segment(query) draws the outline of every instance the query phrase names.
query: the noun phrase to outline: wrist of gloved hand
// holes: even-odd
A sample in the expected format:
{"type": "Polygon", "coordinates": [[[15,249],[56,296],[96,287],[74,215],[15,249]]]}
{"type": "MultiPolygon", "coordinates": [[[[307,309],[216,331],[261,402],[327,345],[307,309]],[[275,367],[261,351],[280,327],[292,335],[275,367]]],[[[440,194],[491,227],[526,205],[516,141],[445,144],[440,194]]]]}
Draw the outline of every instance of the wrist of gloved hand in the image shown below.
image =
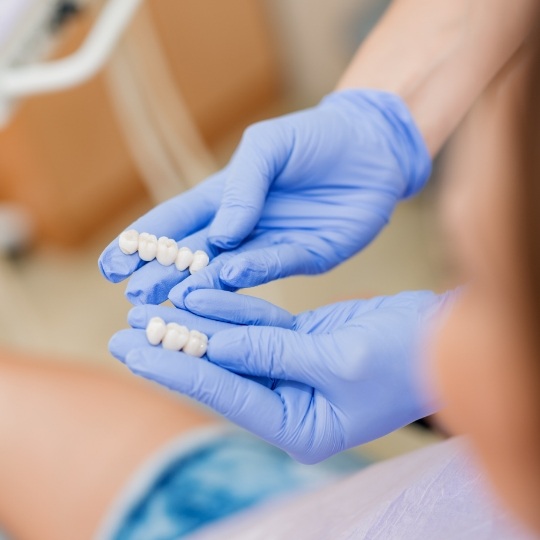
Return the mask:
{"type": "MultiPolygon", "coordinates": [[[[432,159],[423,137],[412,115],[403,99],[397,95],[389,92],[367,89],[347,89],[333,92],[325,97],[320,103],[321,107],[334,108],[337,113],[343,115],[345,121],[350,122],[352,117],[366,126],[370,117],[369,128],[376,137],[384,137],[387,148],[399,163],[405,182],[400,198],[406,198],[417,194],[425,185],[431,173],[432,167],[432,159]]],[[[358,140],[358,152],[362,151],[363,141],[358,140]]]]}

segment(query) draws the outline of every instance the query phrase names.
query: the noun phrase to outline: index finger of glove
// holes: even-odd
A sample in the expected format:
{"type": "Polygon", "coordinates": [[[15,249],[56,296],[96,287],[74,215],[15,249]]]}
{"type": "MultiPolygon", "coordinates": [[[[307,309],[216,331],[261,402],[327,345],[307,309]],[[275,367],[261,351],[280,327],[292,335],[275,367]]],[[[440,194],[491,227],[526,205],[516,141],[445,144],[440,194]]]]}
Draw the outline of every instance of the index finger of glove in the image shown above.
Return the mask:
{"type": "Polygon", "coordinates": [[[223,249],[231,249],[237,246],[252,232],[260,218],[270,186],[286,163],[294,143],[293,131],[282,119],[260,122],[249,127],[245,132],[241,142],[230,163],[221,203],[210,229],[210,242],[223,249]]]}
{"type": "Polygon", "coordinates": [[[242,427],[272,443],[279,432],[283,422],[284,406],[280,397],[270,389],[256,382],[230,372],[203,359],[194,358],[182,353],[174,352],[148,346],[132,350],[126,357],[126,364],[134,373],[156,382],[172,390],[188,396],[207,406],[242,427]]]}
{"type": "Polygon", "coordinates": [[[224,331],[218,333],[210,340],[207,355],[211,361],[221,366],[238,373],[299,382],[318,388],[327,377],[325,350],[319,337],[279,328],[269,327],[246,326],[224,331]]]}
{"type": "Polygon", "coordinates": [[[151,319],[155,317],[160,317],[167,323],[174,322],[199,331],[211,337],[216,333],[225,330],[229,330],[236,327],[236,325],[207,318],[200,316],[185,310],[164,306],[146,305],[142,305],[132,308],[128,315],[128,322],[134,328],[141,329],[145,329],[151,319]]]}
{"type": "MultiPolygon", "coordinates": [[[[139,233],[144,232],[179,240],[208,225],[213,218],[217,209],[221,194],[224,173],[220,172],[193,189],[169,200],[157,206],[130,225],[127,229],[135,229],[139,233]]],[[[126,255],[120,250],[117,236],[102,253],[98,262],[99,269],[104,277],[114,283],[121,282],[146,263],[140,259],[137,253],[126,255]]]]}
{"type": "Polygon", "coordinates": [[[242,294],[213,289],[200,289],[192,292],[185,298],[185,305],[192,313],[219,321],[245,325],[266,326],[272,326],[286,328],[293,328],[295,317],[287,311],[264,300],[242,294]]]}

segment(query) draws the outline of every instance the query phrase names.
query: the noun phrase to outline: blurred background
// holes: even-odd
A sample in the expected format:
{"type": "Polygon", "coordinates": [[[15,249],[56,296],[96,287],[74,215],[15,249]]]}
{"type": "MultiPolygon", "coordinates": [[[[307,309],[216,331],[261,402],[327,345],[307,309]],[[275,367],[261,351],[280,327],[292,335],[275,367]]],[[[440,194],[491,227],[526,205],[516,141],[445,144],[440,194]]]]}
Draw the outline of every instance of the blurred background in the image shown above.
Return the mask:
{"type": "MultiPolygon", "coordinates": [[[[107,283],[97,270],[97,258],[104,247],[134,219],[160,201],[191,187],[227,162],[245,127],[252,122],[313,105],[332,89],[357,47],[390,2],[377,0],[145,0],[103,70],[91,80],[75,88],[1,104],[6,119],[0,130],[0,348],[70,362],[88,362],[113,370],[125,370],[108,355],[107,343],[112,333],[125,326],[130,305],[123,295],[124,286],[107,283]]],[[[441,290],[447,281],[447,267],[442,254],[437,226],[436,177],[423,195],[403,203],[382,235],[361,254],[325,276],[293,278],[248,291],[296,312],[341,300],[423,288],[441,290]]],[[[0,68],[19,63],[66,56],[79,48],[105,2],[96,1],[20,0],[19,19],[9,26],[0,24],[0,68]],[[37,5],[48,12],[23,46],[24,56],[16,47],[37,5]]],[[[432,435],[409,430],[376,443],[374,453],[382,458],[425,443],[432,435]]]]}

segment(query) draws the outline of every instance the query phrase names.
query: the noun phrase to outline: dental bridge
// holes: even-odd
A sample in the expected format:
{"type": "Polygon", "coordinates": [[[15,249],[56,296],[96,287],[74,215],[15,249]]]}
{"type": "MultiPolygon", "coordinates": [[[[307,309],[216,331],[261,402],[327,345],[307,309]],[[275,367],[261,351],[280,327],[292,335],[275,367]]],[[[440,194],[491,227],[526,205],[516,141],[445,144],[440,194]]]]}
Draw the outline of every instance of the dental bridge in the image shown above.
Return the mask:
{"type": "Polygon", "coordinates": [[[200,358],[206,353],[208,345],[208,336],[196,330],[190,330],[185,326],[172,322],[167,324],[161,317],[154,317],[150,319],[146,328],[146,336],[148,341],[151,345],[156,346],[161,344],[164,349],[172,351],[181,351],[188,355],[200,358]]]}
{"type": "Polygon", "coordinates": [[[155,235],[144,232],[139,234],[135,229],[131,229],[120,234],[118,241],[120,250],[126,255],[131,255],[137,252],[141,260],[148,262],[155,260],[163,266],[171,266],[173,263],[179,271],[184,271],[189,268],[191,274],[201,270],[209,264],[209,256],[204,250],[198,250],[193,253],[189,247],[179,247],[175,240],[163,236],[158,239],[155,235]]]}

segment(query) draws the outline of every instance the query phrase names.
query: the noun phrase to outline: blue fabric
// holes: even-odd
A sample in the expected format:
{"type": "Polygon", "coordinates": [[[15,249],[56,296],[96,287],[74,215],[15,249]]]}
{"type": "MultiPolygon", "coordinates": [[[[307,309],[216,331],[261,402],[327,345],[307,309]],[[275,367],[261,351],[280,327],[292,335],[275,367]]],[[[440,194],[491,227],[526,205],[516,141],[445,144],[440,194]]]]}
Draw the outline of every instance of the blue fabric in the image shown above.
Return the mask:
{"type": "Polygon", "coordinates": [[[302,465],[294,461],[281,451],[243,433],[222,435],[198,448],[171,461],[156,477],[150,488],[128,511],[118,532],[113,536],[114,540],[170,540],[184,537],[203,526],[279,495],[303,489],[316,487],[328,481],[366,466],[369,462],[355,454],[343,454],[317,466],[302,465]]]}

